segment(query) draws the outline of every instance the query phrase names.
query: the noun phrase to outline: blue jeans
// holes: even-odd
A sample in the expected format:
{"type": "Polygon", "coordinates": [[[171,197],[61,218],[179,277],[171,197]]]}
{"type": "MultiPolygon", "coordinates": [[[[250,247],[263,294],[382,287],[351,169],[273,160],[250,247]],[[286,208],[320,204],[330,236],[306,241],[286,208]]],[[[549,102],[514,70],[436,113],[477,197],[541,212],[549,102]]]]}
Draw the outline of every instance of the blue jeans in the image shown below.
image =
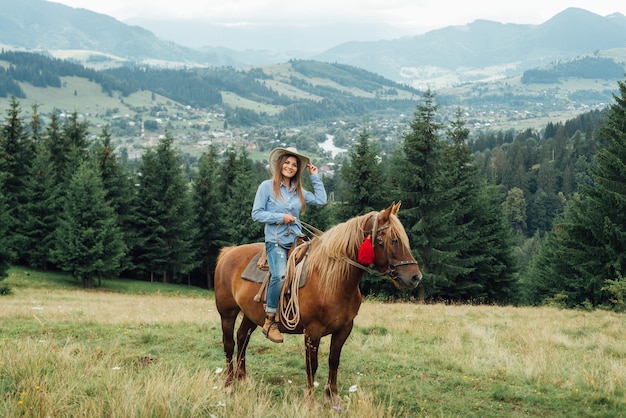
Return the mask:
{"type": "Polygon", "coordinates": [[[266,313],[276,313],[281,291],[285,280],[287,264],[287,255],[289,250],[284,248],[273,242],[266,242],[266,254],[271,275],[271,277],[267,292],[266,309],[266,313]]]}

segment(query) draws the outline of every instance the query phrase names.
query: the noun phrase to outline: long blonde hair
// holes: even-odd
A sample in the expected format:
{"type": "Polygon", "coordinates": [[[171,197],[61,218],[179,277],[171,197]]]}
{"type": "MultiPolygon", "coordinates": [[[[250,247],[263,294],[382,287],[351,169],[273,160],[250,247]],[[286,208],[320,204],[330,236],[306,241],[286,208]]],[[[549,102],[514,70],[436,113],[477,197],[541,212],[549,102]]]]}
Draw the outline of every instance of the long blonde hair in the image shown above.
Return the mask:
{"type": "Polygon", "coordinates": [[[294,157],[298,162],[298,169],[296,175],[291,179],[298,195],[302,209],[301,213],[305,214],[306,204],[302,188],[301,175],[305,168],[302,164],[301,159],[292,154],[284,154],[278,158],[276,165],[274,168],[273,179],[273,190],[274,196],[278,199],[282,199],[280,188],[283,176],[282,175],[282,167],[288,157],[294,157]]]}

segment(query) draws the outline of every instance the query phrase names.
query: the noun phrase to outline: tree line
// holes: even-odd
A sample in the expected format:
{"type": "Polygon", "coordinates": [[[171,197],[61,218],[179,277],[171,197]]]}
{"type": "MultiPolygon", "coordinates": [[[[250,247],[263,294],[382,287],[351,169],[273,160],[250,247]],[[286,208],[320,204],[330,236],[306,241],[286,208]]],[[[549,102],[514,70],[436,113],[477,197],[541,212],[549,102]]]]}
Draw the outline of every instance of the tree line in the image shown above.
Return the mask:
{"type": "MultiPolygon", "coordinates": [[[[343,199],[320,208],[309,208],[303,220],[323,230],[356,215],[386,207],[393,200],[403,201],[400,215],[425,276],[422,285],[409,294],[401,294],[381,279],[367,276],[361,284],[364,294],[383,297],[405,297],[429,301],[517,304],[534,304],[557,301],[568,306],[596,306],[619,307],[623,296],[622,271],[624,267],[621,240],[625,226],[622,212],[624,155],[626,88],[620,81],[622,95],[608,111],[600,131],[603,139],[582,187],[566,200],[553,228],[548,228],[526,269],[520,272],[515,252],[518,247],[514,195],[502,196],[502,184],[486,176],[480,158],[475,158],[468,143],[469,133],[460,111],[445,125],[439,121],[434,93],[427,91],[398,147],[390,154],[381,153],[379,142],[364,128],[335,176],[323,179],[328,190],[343,199]]],[[[53,113],[51,122],[43,128],[35,106],[29,124],[21,120],[19,103],[13,99],[0,135],[1,206],[5,209],[0,217],[2,268],[14,263],[69,272],[87,287],[111,276],[211,286],[211,272],[220,247],[262,240],[262,226],[252,221],[249,213],[257,184],[268,176],[265,163],[252,161],[244,149],[228,149],[220,156],[214,147],[202,155],[194,169],[185,166],[168,133],[155,148],[147,149],[139,164],[132,170],[120,163],[111,146],[111,137],[106,127],[92,144],[87,139],[87,127],[73,115],[62,121],[53,113]]]]}
{"type": "MultiPolygon", "coordinates": [[[[139,163],[132,169],[121,164],[113,149],[107,127],[93,143],[87,140],[87,124],[79,122],[76,113],[63,120],[53,111],[50,123],[43,127],[35,106],[29,123],[22,120],[19,104],[14,97],[1,132],[0,140],[2,181],[3,229],[4,261],[44,269],[57,269],[68,272],[86,286],[95,286],[103,279],[120,276],[137,279],[177,283],[199,283],[211,288],[211,273],[219,248],[262,240],[262,225],[251,221],[250,210],[257,185],[268,176],[265,164],[252,161],[244,149],[228,149],[220,156],[214,147],[199,158],[198,165],[192,170],[184,166],[170,135],[166,134],[156,147],[147,149],[139,163]]],[[[407,161],[401,154],[421,145],[406,140],[406,149],[393,158],[392,165],[399,172],[397,176],[389,173],[376,143],[365,130],[336,178],[325,178],[329,192],[341,187],[345,200],[319,208],[309,208],[304,220],[322,230],[358,214],[386,207],[392,199],[402,199],[409,223],[419,209],[420,199],[414,199],[416,183],[405,182],[407,161]]],[[[471,298],[505,302],[498,291],[484,290],[489,278],[483,276],[478,257],[472,266],[452,271],[475,275],[481,282],[480,291],[446,295],[456,279],[446,276],[447,270],[435,273],[443,279],[431,283],[423,294],[411,296],[424,298],[471,298]]],[[[462,170],[469,160],[469,149],[463,144],[468,131],[459,128],[457,147],[466,151],[461,161],[441,142],[440,149],[423,158],[435,160],[446,155],[449,161],[441,168],[462,170]]],[[[393,291],[378,280],[364,280],[364,292],[393,295],[393,291]]],[[[423,265],[435,265],[429,249],[415,252],[423,265]]],[[[503,213],[497,210],[494,214],[503,237],[507,237],[503,213]]],[[[488,251],[510,253],[510,247],[506,241],[500,241],[488,251]]],[[[422,226],[406,227],[415,242],[419,242],[422,226]]],[[[448,261],[460,259],[465,249],[448,250],[448,261]]],[[[477,185],[477,177],[463,185],[466,192],[477,185]]],[[[432,184],[428,182],[419,194],[428,194],[432,184]]],[[[423,247],[436,247],[437,243],[425,241],[423,247]]],[[[514,282],[512,273],[507,282],[514,282]]]]}

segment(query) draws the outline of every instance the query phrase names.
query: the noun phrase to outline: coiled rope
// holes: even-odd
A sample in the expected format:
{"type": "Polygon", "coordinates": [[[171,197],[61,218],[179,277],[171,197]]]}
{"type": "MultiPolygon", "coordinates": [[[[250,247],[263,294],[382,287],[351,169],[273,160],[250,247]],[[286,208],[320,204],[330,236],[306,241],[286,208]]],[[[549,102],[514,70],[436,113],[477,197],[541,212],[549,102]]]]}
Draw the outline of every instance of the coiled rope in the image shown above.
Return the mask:
{"type": "Polygon", "coordinates": [[[302,275],[302,271],[305,264],[305,260],[308,255],[308,247],[312,241],[307,240],[294,248],[292,256],[288,258],[286,273],[286,286],[290,290],[281,293],[279,304],[281,308],[279,313],[280,319],[280,323],[284,325],[286,329],[294,331],[300,321],[299,292],[300,279],[302,275]],[[296,264],[296,259],[300,260],[296,264]],[[304,252],[302,256],[298,255],[304,252]]]}

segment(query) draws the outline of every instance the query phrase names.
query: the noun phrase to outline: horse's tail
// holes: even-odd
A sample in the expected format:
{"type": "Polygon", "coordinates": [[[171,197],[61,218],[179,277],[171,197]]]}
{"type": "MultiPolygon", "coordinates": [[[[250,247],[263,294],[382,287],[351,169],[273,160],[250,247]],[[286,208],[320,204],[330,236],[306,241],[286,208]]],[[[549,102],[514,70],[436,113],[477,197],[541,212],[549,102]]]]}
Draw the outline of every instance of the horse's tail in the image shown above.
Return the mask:
{"type": "Polygon", "coordinates": [[[217,261],[219,264],[220,259],[222,259],[226,254],[227,253],[234,248],[236,247],[234,246],[230,246],[226,247],[223,247],[219,252],[217,261]]]}

